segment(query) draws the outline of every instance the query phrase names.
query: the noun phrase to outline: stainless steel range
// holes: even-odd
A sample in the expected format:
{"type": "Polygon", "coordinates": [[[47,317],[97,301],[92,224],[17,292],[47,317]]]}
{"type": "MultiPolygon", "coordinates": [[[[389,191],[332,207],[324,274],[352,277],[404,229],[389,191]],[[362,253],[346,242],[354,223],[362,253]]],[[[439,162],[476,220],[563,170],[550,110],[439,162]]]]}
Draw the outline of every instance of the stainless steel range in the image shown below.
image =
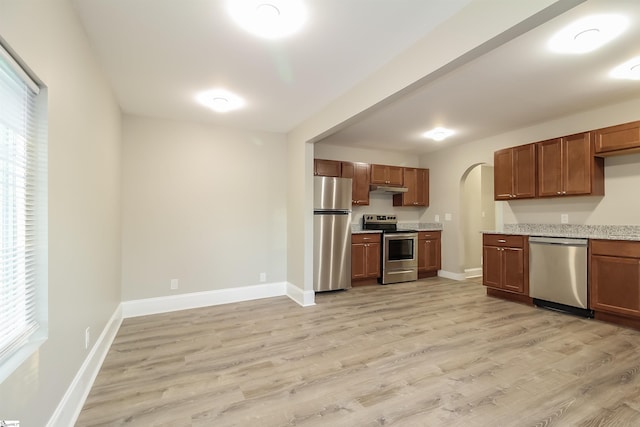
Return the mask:
{"type": "Polygon", "coordinates": [[[382,265],[381,284],[387,284],[411,281],[417,280],[418,276],[417,241],[419,233],[415,230],[397,229],[397,217],[392,215],[367,214],[363,216],[363,229],[372,230],[381,230],[383,234],[382,257],[381,267],[382,265]]]}

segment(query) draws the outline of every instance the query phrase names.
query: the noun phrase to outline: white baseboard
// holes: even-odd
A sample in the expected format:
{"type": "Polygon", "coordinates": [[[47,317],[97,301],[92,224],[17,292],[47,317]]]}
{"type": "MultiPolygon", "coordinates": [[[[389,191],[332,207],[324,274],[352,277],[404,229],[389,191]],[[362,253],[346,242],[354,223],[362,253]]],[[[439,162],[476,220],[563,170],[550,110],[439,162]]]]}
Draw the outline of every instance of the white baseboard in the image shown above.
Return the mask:
{"type": "Polygon", "coordinates": [[[83,363],[74,378],[47,424],[47,427],[52,427],[73,426],[75,423],[80,413],[97,375],[118,331],[122,320],[122,314],[121,305],[119,305],[109,320],[83,363]]]}
{"type": "Polygon", "coordinates": [[[315,291],[304,291],[299,288],[291,283],[287,282],[286,287],[286,293],[288,297],[303,307],[311,306],[315,305],[315,291]]]}
{"type": "Polygon", "coordinates": [[[438,272],[438,276],[441,277],[450,279],[458,281],[461,281],[465,280],[465,273],[455,273],[443,270],[439,270],[438,272]]]}
{"type": "Polygon", "coordinates": [[[228,288],[216,290],[182,294],[144,299],[125,301],[122,304],[122,310],[123,318],[127,318],[197,308],[232,303],[286,295],[287,286],[286,282],[279,282],[277,283],[264,284],[233,288],[228,288]]]}
{"type": "Polygon", "coordinates": [[[481,267],[476,268],[464,269],[465,277],[465,278],[469,279],[470,278],[481,277],[482,275],[482,271],[483,271],[481,267]]]}
{"type": "Polygon", "coordinates": [[[111,345],[124,318],[216,305],[273,297],[285,295],[303,307],[315,305],[315,295],[314,291],[304,291],[289,282],[280,282],[237,288],[233,288],[129,301],[122,302],[115,311],[74,378],[47,424],[47,427],[65,427],[74,425],[80,413],[93,384],[111,345]]]}

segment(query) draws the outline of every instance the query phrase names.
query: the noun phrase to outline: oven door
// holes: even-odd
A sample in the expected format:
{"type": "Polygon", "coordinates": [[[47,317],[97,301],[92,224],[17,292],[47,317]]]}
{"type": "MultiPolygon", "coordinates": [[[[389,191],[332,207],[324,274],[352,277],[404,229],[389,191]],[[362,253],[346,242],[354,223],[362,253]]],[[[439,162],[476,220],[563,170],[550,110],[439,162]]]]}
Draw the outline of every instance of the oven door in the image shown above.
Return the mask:
{"type": "Polygon", "coordinates": [[[417,233],[383,233],[383,247],[382,280],[382,284],[394,283],[417,280],[417,269],[418,265],[417,256],[417,233]]]}

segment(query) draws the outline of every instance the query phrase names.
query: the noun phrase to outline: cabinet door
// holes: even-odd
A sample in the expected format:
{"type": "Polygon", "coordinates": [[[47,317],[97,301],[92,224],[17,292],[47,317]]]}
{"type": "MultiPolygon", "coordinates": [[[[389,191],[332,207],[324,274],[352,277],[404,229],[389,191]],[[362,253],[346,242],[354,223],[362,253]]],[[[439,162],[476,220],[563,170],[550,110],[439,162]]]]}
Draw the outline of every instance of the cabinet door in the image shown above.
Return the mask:
{"type": "Polygon", "coordinates": [[[524,292],[524,281],[525,277],[524,266],[524,251],[520,248],[514,248],[506,247],[502,249],[502,267],[504,276],[503,277],[502,287],[506,290],[522,293],[524,292]]]}
{"type": "Polygon", "coordinates": [[[417,169],[417,177],[416,204],[419,206],[429,206],[429,169],[417,169]]]}
{"type": "Polygon", "coordinates": [[[418,178],[417,169],[413,168],[404,168],[403,184],[408,190],[407,192],[402,194],[403,204],[405,206],[412,206],[416,205],[417,201],[417,194],[418,178]]]}
{"type": "Polygon", "coordinates": [[[402,167],[394,166],[388,166],[388,182],[390,185],[401,186],[403,185],[403,169],[402,167]]]}
{"type": "Polygon", "coordinates": [[[483,285],[495,288],[502,288],[502,265],[501,248],[493,246],[483,246],[483,285]]]}
{"type": "Polygon", "coordinates": [[[517,198],[533,198],[536,194],[536,147],[534,143],[521,146],[513,147],[513,164],[512,168],[513,174],[513,195],[517,198]]]}
{"type": "Polygon", "coordinates": [[[591,166],[593,163],[591,148],[591,134],[587,132],[562,138],[564,148],[563,157],[563,195],[573,195],[590,194],[592,190],[591,185],[593,172],[591,166]]]}
{"type": "Polygon", "coordinates": [[[435,239],[433,240],[419,240],[418,257],[418,267],[419,271],[436,271],[440,269],[440,240],[435,239]]]}
{"type": "Polygon", "coordinates": [[[563,145],[560,137],[555,139],[537,143],[538,169],[538,195],[542,197],[551,196],[558,196],[562,195],[563,188],[562,184],[563,168],[563,145]]]}
{"type": "Polygon", "coordinates": [[[513,170],[512,151],[511,148],[500,150],[494,153],[494,200],[507,200],[512,198],[513,188],[513,170]]]}
{"type": "Polygon", "coordinates": [[[365,244],[359,243],[357,244],[352,244],[351,263],[352,279],[362,279],[367,277],[366,260],[366,249],[365,244]]]}
{"type": "Polygon", "coordinates": [[[314,175],[319,176],[341,177],[341,162],[339,161],[328,160],[318,159],[314,159],[314,175]]]}
{"type": "Polygon", "coordinates": [[[640,259],[597,255],[591,255],[590,285],[590,305],[592,309],[625,315],[640,316],[640,259]]]}
{"type": "Polygon", "coordinates": [[[403,182],[403,168],[398,166],[381,165],[375,164],[371,164],[371,184],[377,184],[402,186],[403,182]]]}
{"type": "Polygon", "coordinates": [[[358,162],[342,162],[342,166],[341,176],[345,178],[352,178],[352,205],[364,206],[369,205],[369,195],[370,173],[369,164],[358,162]]]}
{"type": "Polygon", "coordinates": [[[370,182],[373,184],[387,184],[388,179],[386,166],[382,165],[372,164],[370,168],[370,182]]]}
{"type": "Polygon", "coordinates": [[[373,278],[379,277],[381,272],[380,265],[381,252],[380,251],[381,247],[379,243],[370,243],[366,245],[366,277],[373,278]]]}
{"type": "Polygon", "coordinates": [[[613,154],[617,151],[635,149],[640,149],[640,121],[600,129],[595,131],[595,153],[613,154]]]}

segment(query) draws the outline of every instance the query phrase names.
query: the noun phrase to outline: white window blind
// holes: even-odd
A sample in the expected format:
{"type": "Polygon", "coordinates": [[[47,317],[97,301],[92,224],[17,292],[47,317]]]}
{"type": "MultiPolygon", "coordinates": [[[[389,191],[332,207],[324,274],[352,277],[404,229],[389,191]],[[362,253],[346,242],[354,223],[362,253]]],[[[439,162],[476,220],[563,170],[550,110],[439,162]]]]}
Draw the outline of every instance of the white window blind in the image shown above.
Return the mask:
{"type": "Polygon", "coordinates": [[[37,287],[41,284],[39,262],[40,253],[39,212],[43,211],[40,201],[42,155],[38,135],[38,117],[36,100],[39,88],[5,50],[0,47],[0,281],[0,367],[4,368],[7,361],[28,344],[30,339],[39,328],[42,318],[42,291],[37,287]]]}

